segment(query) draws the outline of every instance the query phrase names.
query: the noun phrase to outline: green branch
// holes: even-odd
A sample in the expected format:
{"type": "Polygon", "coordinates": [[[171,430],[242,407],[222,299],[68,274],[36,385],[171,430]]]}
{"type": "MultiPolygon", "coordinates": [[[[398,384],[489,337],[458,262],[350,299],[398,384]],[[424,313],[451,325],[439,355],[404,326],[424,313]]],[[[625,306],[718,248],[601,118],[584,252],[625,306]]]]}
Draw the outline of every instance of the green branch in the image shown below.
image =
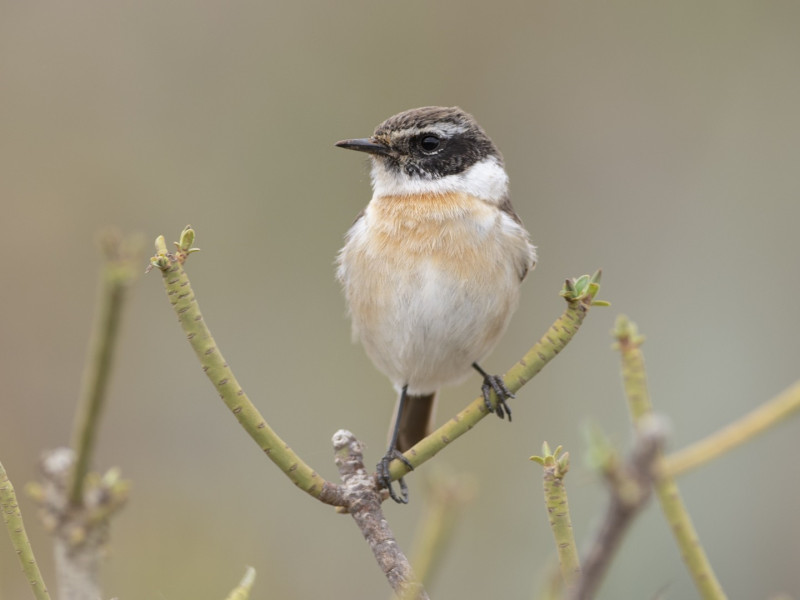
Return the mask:
{"type": "Polygon", "coordinates": [[[3,518],[13,546],[18,557],[23,571],[37,600],[49,600],[50,597],[34,556],[24,525],[14,489],[1,462],[0,464],[0,508],[3,514],[3,518]]]}
{"type": "Polygon", "coordinates": [[[84,374],[81,394],[73,434],[72,447],[77,457],[69,484],[69,501],[74,506],[82,505],[84,483],[90,464],[92,453],[97,436],[98,424],[106,396],[127,288],[136,277],[141,251],[141,244],[138,239],[125,240],[113,232],[108,232],[100,239],[105,261],[102,270],[100,300],[84,374]]]}
{"type": "MultiPolygon", "coordinates": [[[[565,311],[551,326],[545,334],[503,377],[509,390],[514,394],[545,367],[557,354],[561,352],[577,333],[591,306],[595,305],[606,306],[607,302],[594,300],[599,290],[600,270],[592,276],[585,275],[573,280],[567,280],[561,292],[567,303],[565,311]]],[[[407,451],[404,455],[414,469],[429,460],[453,441],[471,429],[489,413],[482,396],[477,398],[458,414],[407,451]]],[[[391,462],[391,476],[396,480],[410,471],[409,467],[399,460],[391,462]]],[[[496,397],[492,391],[492,403],[496,404],[496,397]]]]}
{"type": "MultiPolygon", "coordinates": [[[[663,458],[660,451],[654,465],[656,476],[654,486],[664,514],[671,528],[688,569],[702,598],[709,600],[717,600],[727,598],[715,575],[673,478],[665,474],[663,467],[663,458]]],[[[652,406],[647,387],[643,355],[640,346],[644,339],[638,332],[635,326],[621,315],[617,320],[614,333],[622,360],[623,383],[634,425],[638,431],[645,425],[652,415],[652,406]]]]}
{"type": "Polygon", "coordinates": [[[663,465],[665,475],[674,477],[700,466],[744,443],[773,426],[789,417],[800,409],[800,382],[798,382],[768,402],[743,417],[704,439],[665,457],[663,465]]]}
{"type": "Polygon", "coordinates": [[[151,260],[151,268],[155,267],[161,271],[167,295],[191,346],[198,358],[206,375],[239,423],[262,450],[297,486],[312,496],[329,503],[336,504],[335,485],[325,480],[300,458],[274,431],[248,397],[234,375],[216,344],[202,316],[189,280],[182,266],[189,255],[199,249],[191,247],[194,241],[194,230],[188,225],[182,233],[175,253],[169,253],[162,235],[156,241],[156,254],[151,260]]]}
{"type": "Polygon", "coordinates": [[[543,483],[545,503],[552,532],[555,540],[561,572],[564,583],[564,589],[569,590],[573,588],[581,574],[581,567],[572,527],[567,495],[564,483],[564,478],[569,469],[569,452],[560,455],[562,447],[558,446],[553,453],[548,444],[544,441],[542,451],[542,456],[532,456],[531,459],[543,466],[543,483]]]}

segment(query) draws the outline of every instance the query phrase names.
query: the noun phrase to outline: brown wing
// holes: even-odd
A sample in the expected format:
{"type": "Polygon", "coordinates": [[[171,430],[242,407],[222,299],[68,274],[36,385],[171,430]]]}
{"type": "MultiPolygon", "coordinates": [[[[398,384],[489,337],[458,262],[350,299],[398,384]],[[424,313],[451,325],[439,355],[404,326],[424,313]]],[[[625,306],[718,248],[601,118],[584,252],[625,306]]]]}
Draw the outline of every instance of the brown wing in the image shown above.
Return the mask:
{"type": "Polygon", "coordinates": [[[499,205],[500,210],[504,212],[510,216],[515,222],[521,226],[524,226],[520,218],[514,209],[510,199],[507,195],[499,205]]]}
{"type": "Polygon", "coordinates": [[[499,205],[500,210],[511,218],[519,226],[525,236],[528,249],[530,262],[524,258],[524,263],[519,265],[520,269],[520,281],[524,280],[528,272],[536,266],[535,253],[535,249],[530,242],[528,235],[520,218],[514,209],[510,199],[507,195],[499,205]]]}

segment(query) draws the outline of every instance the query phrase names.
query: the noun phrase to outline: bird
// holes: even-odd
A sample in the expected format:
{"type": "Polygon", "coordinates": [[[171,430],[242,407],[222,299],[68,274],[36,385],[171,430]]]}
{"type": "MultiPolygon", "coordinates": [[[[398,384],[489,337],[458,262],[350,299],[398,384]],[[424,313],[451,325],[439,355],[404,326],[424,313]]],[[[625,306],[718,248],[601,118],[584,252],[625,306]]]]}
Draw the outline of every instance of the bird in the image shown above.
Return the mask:
{"type": "Polygon", "coordinates": [[[408,488],[400,477],[400,495],[394,491],[388,465],[396,457],[412,468],[403,453],[431,432],[438,389],[461,382],[475,369],[483,379],[481,388],[487,410],[512,420],[507,400],[514,397],[500,376],[488,374],[479,364],[498,342],[518,304],[521,283],[537,263],[537,250],[510,201],[508,179],[501,153],[473,116],[458,107],[428,106],[407,110],[389,118],[377,126],[370,137],[338,141],[335,146],[369,154],[373,195],[345,235],[345,242],[337,257],[337,276],[343,288],[355,341],[360,341],[375,366],[388,377],[398,393],[386,453],[377,466],[377,481],[397,503],[408,503],[408,488]],[[498,398],[495,408],[490,400],[492,389],[498,398]]]}

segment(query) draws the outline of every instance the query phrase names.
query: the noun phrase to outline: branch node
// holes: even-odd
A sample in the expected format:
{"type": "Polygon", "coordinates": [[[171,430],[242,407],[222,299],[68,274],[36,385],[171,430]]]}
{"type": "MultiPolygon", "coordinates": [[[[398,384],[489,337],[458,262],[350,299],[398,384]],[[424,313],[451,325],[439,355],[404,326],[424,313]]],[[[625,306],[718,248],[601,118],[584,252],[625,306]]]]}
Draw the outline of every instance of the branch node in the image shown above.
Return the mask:
{"type": "Polygon", "coordinates": [[[99,579],[100,564],[103,557],[108,536],[108,519],[123,506],[129,496],[129,482],[121,479],[118,469],[111,469],[102,476],[91,473],[85,477],[81,496],[76,504],[69,495],[69,483],[76,456],[72,449],[63,447],[46,452],[41,461],[43,480],[37,497],[40,501],[40,513],[45,526],[53,533],[57,575],[61,598],[102,598],[99,579]]]}
{"type": "Polygon", "coordinates": [[[336,432],[332,439],[335,455],[335,462],[343,482],[341,489],[341,499],[346,510],[352,516],[371,549],[376,560],[396,594],[403,599],[425,600],[429,597],[413,573],[409,561],[398,545],[380,507],[385,495],[378,489],[376,478],[365,469],[363,458],[363,445],[350,431],[342,429],[336,432]]]}

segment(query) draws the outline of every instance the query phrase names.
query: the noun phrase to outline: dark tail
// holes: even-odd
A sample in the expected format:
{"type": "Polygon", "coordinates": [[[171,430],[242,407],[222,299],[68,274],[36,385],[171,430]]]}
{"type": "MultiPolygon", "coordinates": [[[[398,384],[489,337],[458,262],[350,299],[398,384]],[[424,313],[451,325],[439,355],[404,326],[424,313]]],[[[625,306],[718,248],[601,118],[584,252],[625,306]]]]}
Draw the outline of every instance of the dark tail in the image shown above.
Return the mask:
{"type": "Polygon", "coordinates": [[[407,395],[401,415],[397,415],[397,405],[395,409],[395,413],[390,430],[390,437],[396,421],[399,417],[399,430],[396,448],[401,452],[405,452],[430,433],[433,424],[436,401],[436,392],[426,395],[407,395]]]}

